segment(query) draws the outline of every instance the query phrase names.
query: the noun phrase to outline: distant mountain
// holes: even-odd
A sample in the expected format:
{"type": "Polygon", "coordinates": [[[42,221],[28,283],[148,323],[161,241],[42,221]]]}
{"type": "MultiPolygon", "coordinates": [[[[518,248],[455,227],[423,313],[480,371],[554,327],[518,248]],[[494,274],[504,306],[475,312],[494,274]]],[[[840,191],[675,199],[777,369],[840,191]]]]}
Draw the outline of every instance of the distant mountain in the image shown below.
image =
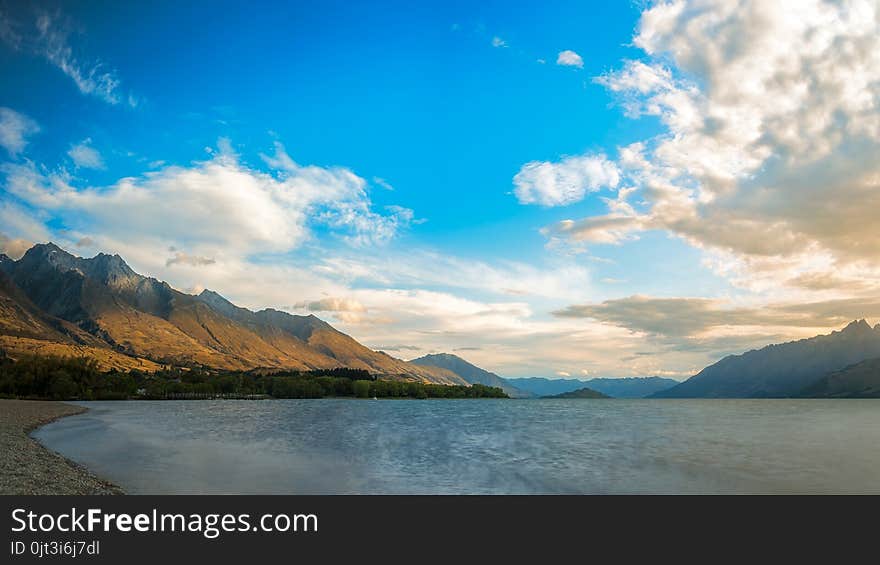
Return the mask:
{"type": "Polygon", "coordinates": [[[314,316],[297,316],[270,309],[254,312],[234,305],[215,292],[207,291],[196,297],[176,290],[166,283],[134,272],[119,255],[100,254],[90,259],[79,258],[50,243],[36,245],[17,261],[0,256],[0,347],[8,353],[35,352],[85,353],[100,359],[104,368],[155,368],[159,364],[239,370],[259,368],[304,370],[343,367],[363,369],[390,378],[447,384],[468,384],[463,379],[449,370],[414,365],[368,348],[314,316]]]}
{"type": "Polygon", "coordinates": [[[586,380],[572,379],[551,379],[538,377],[507,379],[512,385],[532,393],[538,396],[553,396],[587,387],[614,398],[643,398],[662,390],[667,389],[678,384],[676,380],[659,377],[596,378],[586,380]]]}
{"type": "Polygon", "coordinates": [[[807,387],[801,392],[799,396],[819,398],[880,398],[880,358],[872,358],[831,373],[823,377],[807,387]]]}
{"type": "Polygon", "coordinates": [[[662,377],[655,376],[649,377],[603,378],[594,378],[586,381],[588,387],[614,398],[644,398],[677,385],[679,381],[662,377]]]}
{"type": "Polygon", "coordinates": [[[502,377],[476,366],[453,354],[442,353],[440,354],[431,354],[409,361],[413,364],[429,367],[437,367],[451,371],[466,381],[471,384],[481,384],[500,388],[512,398],[526,398],[534,396],[527,391],[521,390],[502,377]]]}
{"type": "Polygon", "coordinates": [[[568,379],[551,379],[540,377],[527,377],[525,378],[508,378],[509,383],[518,388],[529,392],[539,397],[550,396],[576,390],[586,386],[586,380],[568,379]]]}
{"type": "Polygon", "coordinates": [[[588,387],[584,387],[579,389],[555,395],[542,397],[549,399],[610,399],[611,397],[588,387]]]}
{"type": "Polygon", "coordinates": [[[842,330],[829,334],[782,344],[772,345],[739,355],[728,356],[716,363],[707,367],[683,383],[654,395],[658,398],[693,397],[723,398],[782,397],[797,396],[824,376],[870,358],[880,357],[880,324],[872,328],[864,319],[850,323],[842,330]]]}

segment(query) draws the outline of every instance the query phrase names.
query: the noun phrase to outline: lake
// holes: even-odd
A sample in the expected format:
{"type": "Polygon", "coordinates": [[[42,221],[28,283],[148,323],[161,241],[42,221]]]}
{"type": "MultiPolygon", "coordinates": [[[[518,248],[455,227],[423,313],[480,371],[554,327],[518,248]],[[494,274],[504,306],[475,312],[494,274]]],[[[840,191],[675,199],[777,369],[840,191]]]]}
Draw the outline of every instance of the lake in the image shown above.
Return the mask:
{"type": "Polygon", "coordinates": [[[250,401],[246,400],[81,402],[91,411],[44,426],[33,434],[40,442],[123,487],[128,493],[444,494],[753,493],[880,493],[880,400],[384,400],[323,399],[250,401]]]}

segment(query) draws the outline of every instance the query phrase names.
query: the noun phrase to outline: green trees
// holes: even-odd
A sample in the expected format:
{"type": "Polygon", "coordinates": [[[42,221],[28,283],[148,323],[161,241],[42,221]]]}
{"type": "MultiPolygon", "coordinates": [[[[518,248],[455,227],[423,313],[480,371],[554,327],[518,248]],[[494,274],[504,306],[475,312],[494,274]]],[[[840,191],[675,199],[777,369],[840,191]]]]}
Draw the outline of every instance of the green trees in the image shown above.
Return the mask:
{"type": "Polygon", "coordinates": [[[371,382],[363,380],[353,381],[353,392],[355,397],[362,398],[369,398],[371,395],[371,382]]]}
{"type": "Polygon", "coordinates": [[[7,396],[60,399],[67,398],[92,398],[96,389],[100,390],[99,381],[102,375],[98,370],[97,364],[93,359],[51,356],[23,356],[16,362],[5,358],[0,366],[0,395],[7,396]]]}
{"type": "Polygon", "coordinates": [[[234,396],[267,395],[276,398],[322,398],[326,397],[389,398],[507,398],[501,389],[482,385],[464,386],[448,386],[396,380],[379,380],[367,371],[352,369],[343,369],[265,374],[258,372],[232,372],[193,368],[168,368],[154,373],[109,371],[101,373],[94,359],[42,356],[24,356],[16,360],[0,357],[0,396],[65,400],[77,399],[98,400],[136,398],[161,399],[170,397],[205,398],[226,395],[234,396]]]}

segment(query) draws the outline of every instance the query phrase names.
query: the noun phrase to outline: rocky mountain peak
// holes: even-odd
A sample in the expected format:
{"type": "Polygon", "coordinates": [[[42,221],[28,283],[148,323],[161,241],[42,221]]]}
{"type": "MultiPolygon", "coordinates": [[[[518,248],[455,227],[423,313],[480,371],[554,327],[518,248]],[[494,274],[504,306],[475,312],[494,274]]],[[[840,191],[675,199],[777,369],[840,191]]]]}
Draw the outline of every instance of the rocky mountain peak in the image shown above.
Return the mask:
{"type": "Polygon", "coordinates": [[[30,248],[19,261],[23,265],[48,265],[62,271],[73,270],[81,270],[79,265],[80,259],[69,253],[50,241],[49,243],[37,244],[30,248]]]}
{"type": "Polygon", "coordinates": [[[227,299],[218,293],[212,290],[208,289],[204,289],[198,296],[206,301],[220,301],[231,304],[227,299]]]}
{"type": "Polygon", "coordinates": [[[123,279],[140,278],[118,254],[111,255],[102,253],[90,259],[83,260],[88,264],[89,275],[102,280],[111,282],[123,279]]]}
{"type": "Polygon", "coordinates": [[[874,329],[869,325],[865,319],[860,319],[858,320],[854,320],[841,330],[841,334],[852,335],[856,335],[868,333],[873,333],[874,329]]]}

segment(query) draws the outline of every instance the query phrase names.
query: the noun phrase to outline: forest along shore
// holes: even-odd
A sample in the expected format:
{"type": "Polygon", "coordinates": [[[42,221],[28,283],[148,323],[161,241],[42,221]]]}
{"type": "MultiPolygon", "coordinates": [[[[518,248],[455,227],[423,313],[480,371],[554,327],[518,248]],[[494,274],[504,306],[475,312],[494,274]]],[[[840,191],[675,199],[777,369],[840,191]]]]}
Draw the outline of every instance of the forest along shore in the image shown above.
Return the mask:
{"type": "Polygon", "coordinates": [[[0,459],[0,495],[63,494],[123,494],[122,489],[93,475],[86,469],[45,448],[28,435],[32,430],[60,418],[84,412],[85,408],[59,402],[0,399],[0,451],[3,455],[0,459]]]}

